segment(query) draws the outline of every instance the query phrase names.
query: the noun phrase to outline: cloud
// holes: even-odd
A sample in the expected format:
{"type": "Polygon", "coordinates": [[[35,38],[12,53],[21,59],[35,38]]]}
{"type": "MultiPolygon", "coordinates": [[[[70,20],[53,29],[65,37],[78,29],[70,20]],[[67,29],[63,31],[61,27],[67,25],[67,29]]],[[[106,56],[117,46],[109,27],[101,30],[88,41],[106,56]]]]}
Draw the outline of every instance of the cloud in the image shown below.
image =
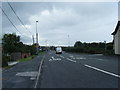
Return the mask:
{"type": "MultiPolygon", "coordinates": [[[[35,37],[36,29],[36,20],[38,20],[39,21],[37,25],[39,36],[39,42],[41,45],[45,45],[47,43],[44,41],[48,40],[49,44],[50,45],[54,44],[55,45],[61,44],[62,45],[68,45],[68,35],[70,35],[70,41],[71,45],[74,45],[75,41],[79,40],[85,42],[99,41],[103,41],[105,40],[109,42],[109,41],[113,41],[112,40],[111,32],[115,30],[114,29],[116,25],[118,12],[117,11],[118,7],[117,6],[117,2],[100,2],[102,3],[94,2],[84,3],[82,2],[78,3],[72,2],[71,3],[67,2],[60,2],[56,3],[52,2],[51,3],[47,2],[33,3],[25,2],[19,3],[21,2],[14,3],[16,2],[12,3],[11,3],[17,14],[21,19],[23,21],[25,25],[28,29],[29,31],[28,31],[25,29],[17,19],[16,17],[10,8],[7,4],[8,3],[3,3],[3,8],[8,15],[12,21],[23,35],[21,40],[25,43],[31,44],[32,42],[32,36],[33,34],[35,37]],[[28,32],[30,31],[32,33],[32,35],[28,32]]],[[[13,26],[11,24],[6,18],[3,13],[3,33],[10,32],[15,32],[15,30],[13,26]]],[[[18,31],[17,34],[19,34],[18,31]]]]}

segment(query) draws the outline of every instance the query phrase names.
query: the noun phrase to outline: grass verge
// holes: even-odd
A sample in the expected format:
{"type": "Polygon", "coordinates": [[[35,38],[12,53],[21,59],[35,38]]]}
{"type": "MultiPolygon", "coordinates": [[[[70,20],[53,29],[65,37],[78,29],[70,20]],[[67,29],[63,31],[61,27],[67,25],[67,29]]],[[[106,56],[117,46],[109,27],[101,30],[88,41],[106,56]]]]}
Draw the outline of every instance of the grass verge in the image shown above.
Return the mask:
{"type": "Polygon", "coordinates": [[[36,55],[32,55],[32,56],[25,58],[17,60],[17,61],[22,62],[24,62],[32,60],[36,55]]]}
{"type": "Polygon", "coordinates": [[[47,52],[43,51],[41,53],[40,51],[38,55],[43,55],[47,52]]]}
{"type": "Polygon", "coordinates": [[[15,65],[11,66],[4,66],[3,69],[9,69],[13,67],[15,65]]]}

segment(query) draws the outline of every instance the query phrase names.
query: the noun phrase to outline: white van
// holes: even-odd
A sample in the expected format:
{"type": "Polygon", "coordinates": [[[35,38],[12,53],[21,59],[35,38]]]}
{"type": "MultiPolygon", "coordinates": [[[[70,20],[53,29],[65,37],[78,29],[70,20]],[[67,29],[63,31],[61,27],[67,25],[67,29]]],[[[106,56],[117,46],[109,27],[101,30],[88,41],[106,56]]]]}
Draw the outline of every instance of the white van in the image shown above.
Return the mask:
{"type": "Polygon", "coordinates": [[[60,47],[56,47],[56,54],[62,54],[62,48],[60,47]]]}

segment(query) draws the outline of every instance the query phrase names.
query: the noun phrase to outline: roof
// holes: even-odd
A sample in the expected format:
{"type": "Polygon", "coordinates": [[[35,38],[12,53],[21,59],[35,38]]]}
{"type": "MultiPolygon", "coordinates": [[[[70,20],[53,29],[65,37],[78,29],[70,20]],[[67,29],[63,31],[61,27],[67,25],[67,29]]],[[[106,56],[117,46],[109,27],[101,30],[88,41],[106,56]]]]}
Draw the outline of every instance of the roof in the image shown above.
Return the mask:
{"type": "Polygon", "coordinates": [[[111,34],[114,35],[116,34],[118,30],[120,25],[120,21],[118,21],[117,25],[114,32],[111,34]]]}

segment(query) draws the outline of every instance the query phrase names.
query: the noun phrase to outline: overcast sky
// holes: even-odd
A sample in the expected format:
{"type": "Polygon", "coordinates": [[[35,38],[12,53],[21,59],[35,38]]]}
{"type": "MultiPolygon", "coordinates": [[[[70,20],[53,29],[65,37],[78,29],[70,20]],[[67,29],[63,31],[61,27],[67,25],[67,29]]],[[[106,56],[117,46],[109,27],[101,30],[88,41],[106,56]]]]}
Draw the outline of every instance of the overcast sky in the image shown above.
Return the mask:
{"type": "Polygon", "coordinates": [[[73,3],[75,2],[60,2],[55,2],[57,3],[49,2],[15,2],[10,2],[10,3],[27,28],[28,30],[25,29],[19,21],[9,6],[8,3],[2,3],[3,9],[17,28],[22,34],[22,35],[18,32],[16,30],[11,24],[8,20],[4,14],[2,14],[2,18],[3,34],[6,33],[16,33],[16,34],[21,36],[21,41],[27,44],[32,44],[32,35],[34,35],[35,37],[36,27],[36,20],[38,20],[38,22],[39,44],[42,45],[68,45],[74,45],[75,41],[88,42],[102,42],[106,40],[108,42],[112,42],[113,39],[111,34],[115,29],[118,19],[118,3],[116,2],[79,2],[73,3]],[[31,34],[29,32],[30,30],[31,34]],[[68,37],[69,34],[69,39],[68,37]]]}

